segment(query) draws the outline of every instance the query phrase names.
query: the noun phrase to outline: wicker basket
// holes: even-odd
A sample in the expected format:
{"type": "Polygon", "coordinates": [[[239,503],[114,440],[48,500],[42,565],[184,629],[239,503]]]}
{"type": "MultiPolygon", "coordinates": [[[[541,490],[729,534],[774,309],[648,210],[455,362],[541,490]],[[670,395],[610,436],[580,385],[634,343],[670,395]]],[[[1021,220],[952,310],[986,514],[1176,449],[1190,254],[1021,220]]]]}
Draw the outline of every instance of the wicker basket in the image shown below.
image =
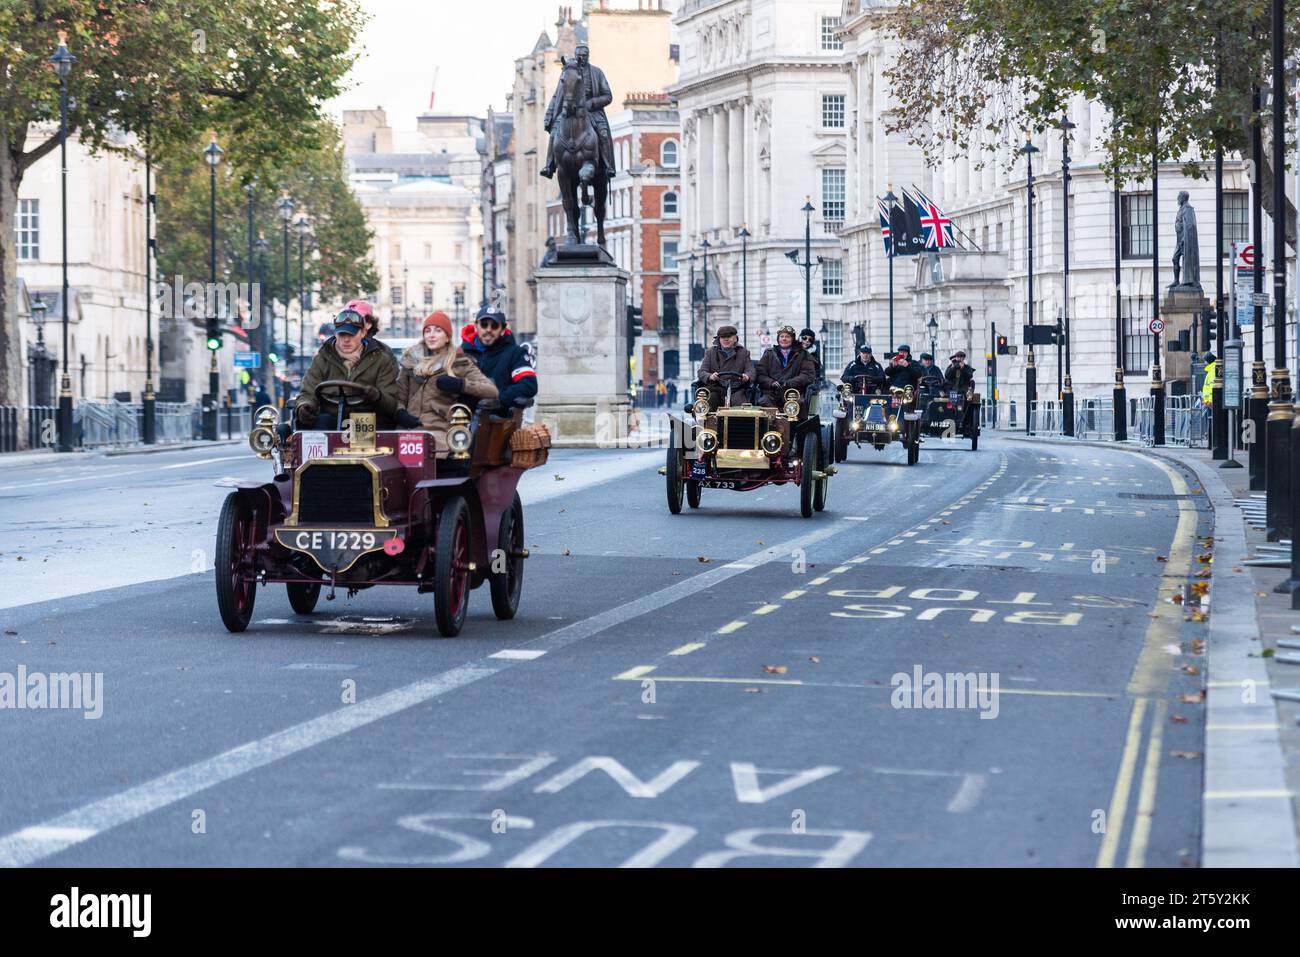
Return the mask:
{"type": "Polygon", "coordinates": [[[551,444],[551,436],[545,425],[539,423],[517,429],[511,436],[510,443],[512,454],[512,465],[517,468],[525,469],[534,468],[545,464],[548,459],[548,450],[551,444]]]}

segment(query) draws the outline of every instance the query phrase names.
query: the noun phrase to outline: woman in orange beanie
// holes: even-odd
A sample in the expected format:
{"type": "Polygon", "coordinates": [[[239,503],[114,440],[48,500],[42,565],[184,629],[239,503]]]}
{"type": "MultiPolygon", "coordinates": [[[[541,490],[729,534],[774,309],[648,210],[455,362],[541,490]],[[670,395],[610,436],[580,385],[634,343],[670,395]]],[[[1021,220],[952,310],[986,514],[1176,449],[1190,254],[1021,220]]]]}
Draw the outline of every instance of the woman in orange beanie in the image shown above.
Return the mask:
{"type": "Polygon", "coordinates": [[[421,345],[406,350],[401,359],[398,380],[398,406],[410,416],[419,421],[419,427],[434,433],[438,453],[447,452],[446,435],[451,407],[460,402],[472,407],[477,399],[495,400],[498,396],[497,386],[480,372],[473,360],[463,354],[453,341],[451,319],[444,313],[438,310],[424,319],[421,345]]]}

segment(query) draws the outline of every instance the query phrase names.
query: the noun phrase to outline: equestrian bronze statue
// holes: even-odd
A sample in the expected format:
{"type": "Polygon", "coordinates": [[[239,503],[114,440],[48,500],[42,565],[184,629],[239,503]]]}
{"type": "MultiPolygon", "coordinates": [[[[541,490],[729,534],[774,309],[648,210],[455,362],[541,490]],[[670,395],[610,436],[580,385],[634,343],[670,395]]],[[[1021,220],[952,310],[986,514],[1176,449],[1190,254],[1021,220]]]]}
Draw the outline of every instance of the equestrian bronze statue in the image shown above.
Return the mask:
{"type": "Polygon", "coordinates": [[[612,139],[604,109],[612,100],[612,93],[603,72],[588,62],[588,47],[578,46],[575,59],[562,59],[563,68],[557,89],[548,107],[544,125],[550,136],[547,164],[539,173],[548,178],[557,173],[567,224],[565,243],[571,245],[583,243],[582,206],[593,206],[597,232],[597,245],[603,248],[605,243],[604,225],[608,187],[615,171],[612,139]]]}

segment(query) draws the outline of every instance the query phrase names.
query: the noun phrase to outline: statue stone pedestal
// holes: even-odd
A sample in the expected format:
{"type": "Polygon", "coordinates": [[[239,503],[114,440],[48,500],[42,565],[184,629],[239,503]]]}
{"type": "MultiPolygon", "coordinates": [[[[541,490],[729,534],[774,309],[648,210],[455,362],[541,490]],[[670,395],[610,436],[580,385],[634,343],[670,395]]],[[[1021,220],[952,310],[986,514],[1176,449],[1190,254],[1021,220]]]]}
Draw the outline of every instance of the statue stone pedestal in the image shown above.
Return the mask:
{"type": "Polygon", "coordinates": [[[628,273],[603,261],[574,262],[561,259],[549,262],[534,271],[538,294],[537,367],[540,387],[535,419],[546,424],[556,447],[601,447],[619,444],[619,438],[627,435],[630,400],[627,387],[628,364],[626,314],[628,273]]]}
{"type": "MultiPolygon", "coordinates": [[[[1177,342],[1180,332],[1191,329],[1193,317],[1201,314],[1202,310],[1210,306],[1210,302],[1201,290],[1187,286],[1170,286],[1160,307],[1160,316],[1165,322],[1165,329],[1161,336],[1163,348],[1161,358],[1163,377],[1166,381],[1178,379],[1191,381],[1191,352],[1169,351],[1168,346],[1171,341],[1177,342]]],[[[1199,344],[1192,342],[1192,349],[1196,350],[1199,344]]]]}

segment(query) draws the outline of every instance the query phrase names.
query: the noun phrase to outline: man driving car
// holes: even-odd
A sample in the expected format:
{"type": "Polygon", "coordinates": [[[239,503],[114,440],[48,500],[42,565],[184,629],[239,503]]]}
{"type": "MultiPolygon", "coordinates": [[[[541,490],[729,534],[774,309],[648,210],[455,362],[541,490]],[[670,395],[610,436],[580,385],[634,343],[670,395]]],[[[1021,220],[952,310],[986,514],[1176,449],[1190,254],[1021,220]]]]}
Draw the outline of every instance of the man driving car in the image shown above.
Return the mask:
{"type": "Polygon", "coordinates": [[[376,425],[379,430],[393,429],[397,414],[397,367],[388,348],[365,336],[366,319],[357,309],[345,308],[336,319],[334,335],[321,346],[303,379],[296,405],[296,419],[299,427],[313,427],[322,416],[321,427],[335,428],[339,419],[336,402],[325,401],[320,409],[315,392],[320,383],[332,380],[346,380],[364,389],[364,402],[346,409],[344,417],[353,412],[376,412],[376,425]]]}
{"type": "Polygon", "coordinates": [[[729,385],[731,386],[733,401],[743,401],[746,386],[754,381],[757,372],[747,350],[738,344],[737,328],[731,325],[724,325],[717,330],[717,343],[707,350],[700,366],[696,387],[706,387],[710,393],[710,408],[716,410],[723,402],[729,385]],[[735,378],[725,373],[739,374],[740,378],[735,378]]]}

